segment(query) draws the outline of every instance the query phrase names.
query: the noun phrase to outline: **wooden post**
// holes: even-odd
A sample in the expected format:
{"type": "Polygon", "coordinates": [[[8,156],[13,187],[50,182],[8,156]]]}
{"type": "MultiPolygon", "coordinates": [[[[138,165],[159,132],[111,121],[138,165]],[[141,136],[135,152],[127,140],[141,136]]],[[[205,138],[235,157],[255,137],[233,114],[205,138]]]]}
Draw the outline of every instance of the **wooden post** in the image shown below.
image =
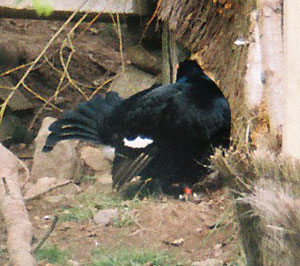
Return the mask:
{"type": "MultiPolygon", "coordinates": [[[[78,0],[74,1],[66,0],[53,0],[49,1],[50,5],[52,9],[52,13],[48,16],[39,16],[32,6],[32,0],[14,1],[16,0],[0,0],[0,18],[34,19],[61,20],[65,21],[74,11],[78,11],[79,14],[85,13],[89,13],[86,19],[86,21],[93,19],[96,14],[101,13],[98,21],[111,22],[111,14],[119,14],[122,16],[131,17],[135,17],[149,15],[151,14],[151,6],[149,1],[145,0],[103,0],[99,1],[91,0],[78,0]]],[[[73,20],[78,20],[80,16],[76,15],[73,20]]]]}
{"type": "Polygon", "coordinates": [[[164,22],[163,26],[162,43],[162,55],[163,59],[162,76],[162,80],[163,84],[175,83],[176,79],[176,67],[178,64],[178,49],[174,34],[169,30],[168,23],[164,22]]]}
{"type": "Polygon", "coordinates": [[[162,41],[162,63],[163,61],[162,68],[162,82],[163,84],[167,84],[171,83],[171,68],[170,63],[171,61],[170,56],[171,58],[170,51],[170,33],[168,25],[165,21],[163,24],[162,41]]]}
{"type": "Polygon", "coordinates": [[[284,75],[285,89],[284,98],[286,106],[285,107],[285,122],[283,126],[283,152],[288,155],[290,155],[297,159],[300,159],[300,46],[299,48],[300,40],[300,19],[299,15],[300,11],[300,1],[290,0],[285,0],[284,3],[284,75]]]}
{"type": "Polygon", "coordinates": [[[262,64],[263,78],[265,85],[265,95],[270,127],[271,137],[275,137],[281,135],[281,127],[284,121],[284,117],[283,113],[284,111],[282,98],[284,93],[283,88],[283,77],[282,73],[283,57],[283,47],[282,24],[282,13],[281,0],[258,0],[258,5],[260,16],[259,15],[260,36],[262,56],[262,64]]]}
{"type": "Polygon", "coordinates": [[[190,56],[190,52],[186,49],[179,43],[176,40],[174,33],[170,30],[167,22],[163,22],[162,45],[162,54],[163,60],[162,58],[163,63],[162,70],[162,80],[163,84],[175,83],[176,81],[177,69],[177,65],[188,57],[190,56]]]}

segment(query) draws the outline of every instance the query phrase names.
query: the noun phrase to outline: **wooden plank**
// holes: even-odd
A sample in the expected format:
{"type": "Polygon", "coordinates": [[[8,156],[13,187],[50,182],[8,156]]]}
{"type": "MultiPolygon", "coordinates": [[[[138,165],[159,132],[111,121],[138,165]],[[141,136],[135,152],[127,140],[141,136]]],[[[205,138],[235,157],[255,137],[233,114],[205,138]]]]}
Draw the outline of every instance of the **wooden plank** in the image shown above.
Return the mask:
{"type": "Polygon", "coordinates": [[[300,161],[300,84],[300,77],[299,73],[300,67],[300,50],[299,46],[300,38],[299,16],[300,8],[300,2],[293,0],[285,0],[284,5],[284,53],[284,74],[285,88],[284,99],[286,104],[285,109],[285,121],[283,125],[283,152],[288,155],[300,161]]]}
{"type": "Polygon", "coordinates": [[[39,17],[36,13],[32,6],[32,0],[25,0],[17,5],[15,0],[1,0],[0,7],[0,18],[15,18],[34,19],[38,19],[61,20],[67,18],[73,11],[80,10],[79,15],[83,13],[87,12],[91,13],[91,17],[97,13],[103,13],[100,17],[100,19],[105,20],[110,19],[111,14],[118,14],[130,16],[141,16],[148,15],[150,11],[149,5],[151,1],[143,0],[78,0],[74,1],[66,0],[53,0],[49,1],[53,9],[53,11],[51,15],[47,17],[39,17]]]}

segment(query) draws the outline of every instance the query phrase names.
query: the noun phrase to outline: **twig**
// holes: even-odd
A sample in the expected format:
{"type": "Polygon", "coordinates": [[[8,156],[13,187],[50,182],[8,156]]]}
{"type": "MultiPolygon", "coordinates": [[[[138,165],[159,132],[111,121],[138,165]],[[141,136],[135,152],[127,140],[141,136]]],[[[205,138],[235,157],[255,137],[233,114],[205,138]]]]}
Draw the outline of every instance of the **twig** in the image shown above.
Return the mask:
{"type": "Polygon", "coordinates": [[[48,101],[37,93],[35,92],[26,85],[24,81],[22,84],[25,89],[32,94],[37,98],[44,102],[44,103],[48,104],[53,108],[61,112],[62,112],[62,110],[53,104],[48,101]]]}
{"type": "Polygon", "coordinates": [[[32,64],[34,62],[29,62],[29,63],[21,65],[18,66],[12,69],[10,69],[2,73],[0,73],[0,77],[2,77],[10,74],[11,73],[12,73],[20,69],[22,69],[32,64]]]}
{"type": "Polygon", "coordinates": [[[58,221],[58,216],[54,216],[54,219],[53,220],[50,228],[42,238],[37,244],[35,248],[32,251],[33,254],[37,253],[37,252],[48,238],[49,238],[50,235],[54,230],[58,221]]]}
{"type": "Polygon", "coordinates": [[[107,84],[117,78],[120,74],[121,73],[117,73],[116,75],[111,78],[108,79],[98,86],[94,92],[90,95],[89,99],[90,99],[94,96],[107,84]]]}
{"type": "Polygon", "coordinates": [[[141,45],[142,41],[143,40],[148,29],[153,21],[155,17],[157,17],[158,12],[161,6],[162,0],[159,0],[157,3],[156,8],[152,16],[145,27],[139,42],[139,45],[141,45]]]}
{"type": "Polygon", "coordinates": [[[84,6],[90,0],[86,0],[79,8],[79,9],[73,12],[72,14],[67,20],[61,27],[52,37],[41,52],[32,63],[25,73],[19,81],[14,87],[12,92],[11,92],[3,103],[0,110],[0,121],[2,121],[4,114],[5,111],[8,104],[8,103],[13,96],[15,92],[22,85],[29,74],[34,68],[35,66],[40,60],[57,37],[63,30],[72,20],[80,10],[80,8],[84,6]]]}
{"type": "Polygon", "coordinates": [[[61,183],[49,188],[49,189],[40,193],[28,198],[26,196],[25,198],[25,202],[28,202],[33,200],[54,190],[61,187],[68,185],[69,184],[74,182],[71,180],[67,180],[69,181],[66,181],[62,183],[61,183]]]}
{"type": "Polygon", "coordinates": [[[116,21],[113,15],[111,13],[111,18],[117,34],[119,39],[119,47],[121,59],[122,65],[122,71],[124,74],[125,70],[125,63],[123,49],[123,45],[122,34],[120,21],[119,16],[119,14],[116,14],[116,21]]]}

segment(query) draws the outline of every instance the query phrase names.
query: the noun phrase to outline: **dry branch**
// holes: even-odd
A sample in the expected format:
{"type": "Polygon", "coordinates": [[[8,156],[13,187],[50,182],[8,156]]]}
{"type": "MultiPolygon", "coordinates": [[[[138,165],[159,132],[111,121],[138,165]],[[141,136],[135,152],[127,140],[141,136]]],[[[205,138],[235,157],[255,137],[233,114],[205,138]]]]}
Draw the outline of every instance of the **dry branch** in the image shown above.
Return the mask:
{"type": "Polygon", "coordinates": [[[30,243],[32,238],[32,226],[29,219],[21,192],[19,180],[19,171],[24,170],[28,172],[24,164],[20,163],[19,159],[8,150],[0,143],[0,166],[1,164],[0,173],[1,178],[0,185],[0,209],[5,219],[7,230],[7,243],[11,261],[14,266],[27,266],[36,265],[35,260],[31,254],[31,247],[30,243]]]}
{"type": "Polygon", "coordinates": [[[29,202],[50,192],[54,190],[68,185],[74,182],[71,180],[64,180],[54,185],[52,185],[48,188],[44,190],[42,189],[36,193],[32,194],[33,193],[26,193],[24,197],[24,200],[27,202],[29,202]]]}
{"type": "Polygon", "coordinates": [[[55,216],[52,223],[50,228],[46,233],[44,236],[39,242],[33,250],[33,254],[37,253],[37,252],[49,237],[50,235],[54,230],[58,221],[58,216],[55,216]]]}

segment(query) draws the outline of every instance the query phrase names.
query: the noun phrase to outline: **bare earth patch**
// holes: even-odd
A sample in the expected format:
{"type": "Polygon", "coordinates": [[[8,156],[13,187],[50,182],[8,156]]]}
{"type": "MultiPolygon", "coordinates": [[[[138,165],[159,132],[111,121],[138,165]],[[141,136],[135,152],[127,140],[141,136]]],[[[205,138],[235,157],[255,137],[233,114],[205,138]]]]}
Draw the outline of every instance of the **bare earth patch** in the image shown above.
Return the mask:
{"type": "MultiPolygon", "coordinates": [[[[217,258],[225,262],[233,262],[240,250],[237,243],[236,226],[232,219],[232,210],[230,206],[230,200],[223,189],[208,195],[203,196],[200,203],[186,202],[167,197],[162,199],[146,198],[136,203],[132,201],[120,201],[121,211],[128,209],[129,216],[128,221],[114,223],[108,226],[101,227],[96,225],[91,218],[80,221],[59,221],[55,230],[47,241],[48,246],[54,245],[63,250],[70,250],[72,259],[82,265],[87,265],[91,258],[92,251],[98,248],[111,249],[129,248],[148,249],[160,252],[164,250],[175,254],[179,261],[185,260],[189,266],[191,262],[205,260],[211,258],[217,258]]],[[[49,203],[43,199],[35,200],[28,205],[32,222],[35,229],[35,235],[39,240],[49,228],[52,220],[45,220],[44,216],[56,214],[58,210],[71,208],[76,200],[86,193],[90,194],[91,190],[87,189],[68,201],[64,200],[57,203],[49,203]]],[[[110,185],[97,185],[97,193],[110,197],[117,197],[111,191],[110,185]]],[[[83,211],[87,208],[82,204],[83,211]]]]}

